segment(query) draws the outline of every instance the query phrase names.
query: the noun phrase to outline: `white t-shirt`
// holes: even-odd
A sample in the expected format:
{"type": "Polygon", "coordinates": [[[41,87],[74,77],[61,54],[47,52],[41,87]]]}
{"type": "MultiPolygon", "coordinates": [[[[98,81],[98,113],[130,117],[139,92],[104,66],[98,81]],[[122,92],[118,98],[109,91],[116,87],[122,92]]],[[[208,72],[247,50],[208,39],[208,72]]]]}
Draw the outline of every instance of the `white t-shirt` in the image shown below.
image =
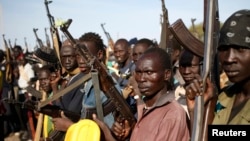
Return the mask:
{"type": "Polygon", "coordinates": [[[35,75],[34,71],[32,67],[29,63],[26,63],[25,66],[18,66],[20,75],[18,80],[18,84],[19,88],[21,88],[21,90],[19,92],[19,94],[22,94],[27,91],[23,89],[26,88],[29,84],[30,79],[34,77],[35,75]]]}

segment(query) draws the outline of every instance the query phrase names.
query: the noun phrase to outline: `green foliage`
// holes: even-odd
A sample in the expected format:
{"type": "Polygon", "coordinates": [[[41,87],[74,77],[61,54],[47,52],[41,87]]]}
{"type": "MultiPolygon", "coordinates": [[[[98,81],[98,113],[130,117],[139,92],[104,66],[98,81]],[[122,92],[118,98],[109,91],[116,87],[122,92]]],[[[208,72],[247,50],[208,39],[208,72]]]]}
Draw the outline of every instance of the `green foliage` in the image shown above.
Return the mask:
{"type": "MultiPolygon", "coordinates": [[[[203,22],[196,24],[194,24],[194,28],[192,25],[188,28],[191,33],[197,38],[203,42],[204,40],[204,35],[203,26],[203,22]]],[[[220,23],[220,27],[224,24],[220,23]]]]}
{"type": "Polygon", "coordinates": [[[198,23],[200,24],[196,24],[192,25],[188,28],[191,33],[197,38],[202,41],[204,40],[203,24],[204,23],[198,23]]]}

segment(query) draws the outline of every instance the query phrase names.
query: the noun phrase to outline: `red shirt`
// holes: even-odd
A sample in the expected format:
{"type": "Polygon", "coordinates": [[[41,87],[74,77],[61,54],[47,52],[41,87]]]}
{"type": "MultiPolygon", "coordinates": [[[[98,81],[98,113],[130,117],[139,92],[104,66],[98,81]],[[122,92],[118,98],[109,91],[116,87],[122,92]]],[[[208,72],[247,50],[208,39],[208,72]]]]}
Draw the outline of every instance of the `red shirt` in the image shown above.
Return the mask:
{"type": "Polygon", "coordinates": [[[185,111],[177,101],[175,100],[173,92],[161,96],[153,106],[143,114],[143,110],[145,109],[145,104],[138,105],[138,121],[135,126],[132,133],[130,140],[133,141],[187,141],[191,138],[190,137],[187,121],[187,116],[185,111]]]}

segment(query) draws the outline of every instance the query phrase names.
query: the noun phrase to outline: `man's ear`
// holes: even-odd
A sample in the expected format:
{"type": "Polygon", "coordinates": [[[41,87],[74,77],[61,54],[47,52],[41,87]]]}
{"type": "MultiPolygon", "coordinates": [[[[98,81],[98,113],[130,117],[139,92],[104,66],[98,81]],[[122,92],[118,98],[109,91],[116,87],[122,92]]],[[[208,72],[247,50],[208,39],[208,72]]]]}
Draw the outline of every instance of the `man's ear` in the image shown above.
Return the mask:
{"type": "Polygon", "coordinates": [[[104,60],[103,60],[104,54],[103,50],[99,50],[97,54],[98,61],[99,60],[101,60],[106,61],[104,60]]]}
{"type": "Polygon", "coordinates": [[[165,75],[164,76],[166,81],[169,81],[171,79],[172,71],[170,69],[166,69],[165,71],[165,75]]]}

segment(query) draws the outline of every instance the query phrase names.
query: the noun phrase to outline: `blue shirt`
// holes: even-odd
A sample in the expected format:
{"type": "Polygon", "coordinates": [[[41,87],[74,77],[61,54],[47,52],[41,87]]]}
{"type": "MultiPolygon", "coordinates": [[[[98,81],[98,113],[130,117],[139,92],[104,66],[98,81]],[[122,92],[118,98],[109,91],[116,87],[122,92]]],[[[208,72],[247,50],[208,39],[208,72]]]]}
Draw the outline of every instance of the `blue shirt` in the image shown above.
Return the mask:
{"type": "MultiPolygon", "coordinates": [[[[92,79],[88,80],[84,85],[84,87],[81,91],[84,93],[82,103],[81,118],[87,118],[86,109],[93,108],[97,107],[96,106],[96,103],[94,89],[92,79]]],[[[112,113],[110,113],[104,117],[104,122],[110,127],[112,126],[114,122],[114,118],[112,113]]],[[[103,91],[99,91],[101,92],[100,94],[100,98],[102,103],[105,103],[108,99],[104,93],[103,91]]],[[[119,86],[118,84],[117,86],[117,82],[115,86],[120,92],[121,95],[121,92],[119,86]]],[[[113,80],[115,81],[114,78],[113,80]]]]}

